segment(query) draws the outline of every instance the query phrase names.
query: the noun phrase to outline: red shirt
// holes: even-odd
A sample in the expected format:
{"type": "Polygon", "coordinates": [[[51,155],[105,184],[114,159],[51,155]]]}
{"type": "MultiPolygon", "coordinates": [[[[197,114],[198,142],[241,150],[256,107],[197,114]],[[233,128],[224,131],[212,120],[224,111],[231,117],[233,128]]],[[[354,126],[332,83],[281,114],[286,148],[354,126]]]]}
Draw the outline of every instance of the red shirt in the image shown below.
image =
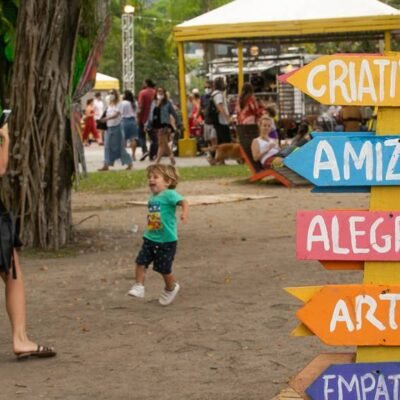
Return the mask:
{"type": "Polygon", "coordinates": [[[144,125],[147,121],[151,106],[151,104],[154,99],[156,91],[154,88],[146,87],[139,92],[138,100],[139,112],[139,123],[144,125]]]}
{"type": "Polygon", "coordinates": [[[262,111],[258,105],[255,96],[250,96],[246,101],[245,108],[241,109],[238,103],[237,110],[237,118],[238,124],[257,124],[258,120],[262,114],[262,111]]]}

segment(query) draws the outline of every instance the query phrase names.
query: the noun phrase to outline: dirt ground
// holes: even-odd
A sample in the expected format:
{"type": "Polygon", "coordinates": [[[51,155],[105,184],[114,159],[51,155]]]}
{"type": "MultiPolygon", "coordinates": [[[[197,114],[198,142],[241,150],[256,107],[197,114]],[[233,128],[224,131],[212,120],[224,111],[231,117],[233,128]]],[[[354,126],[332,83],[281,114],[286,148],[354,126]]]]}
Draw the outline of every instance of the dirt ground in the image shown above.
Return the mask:
{"type": "Polygon", "coordinates": [[[368,207],[368,194],[311,194],[310,188],[288,189],[278,185],[264,184],[244,184],[229,180],[181,183],[178,188],[183,195],[231,193],[274,195],[273,199],[254,200],[191,207],[189,223],[180,227],[180,241],[174,268],[182,289],[174,303],[165,309],[156,302],[163,285],[160,277],[152,271],[148,273],[146,299],[138,300],[126,295],[133,282],[133,260],[140,246],[145,220],[145,207],[128,205],[128,200],[145,200],[149,195],[147,189],[108,195],[73,194],[74,222],[76,226],[79,255],[53,259],[33,259],[22,254],[27,290],[30,335],[41,343],[55,345],[59,353],[55,359],[16,362],[10,347],[9,329],[2,299],[0,306],[0,378],[1,386],[0,399],[46,399],[229,400],[269,400],[287,384],[288,380],[322,351],[350,351],[344,348],[327,348],[316,337],[296,338],[290,336],[291,330],[297,325],[295,314],[301,303],[283,291],[284,287],[350,282],[358,284],[362,280],[360,272],[327,272],[316,262],[295,261],[295,213],[297,209],[347,208],[368,207]],[[138,225],[139,231],[134,233],[134,225],[138,225]]]}

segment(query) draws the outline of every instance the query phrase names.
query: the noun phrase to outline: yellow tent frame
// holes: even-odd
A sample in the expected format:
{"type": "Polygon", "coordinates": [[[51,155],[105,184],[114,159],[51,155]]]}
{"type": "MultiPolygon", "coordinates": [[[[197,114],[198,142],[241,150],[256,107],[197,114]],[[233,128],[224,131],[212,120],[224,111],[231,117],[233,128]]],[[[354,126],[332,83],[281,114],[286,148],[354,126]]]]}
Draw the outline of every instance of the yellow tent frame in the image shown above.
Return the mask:
{"type": "Polygon", "coordinates": [[[265,22],[193,26],[183,26],[179,25],[174,28],[173,35],[178,47],[179,79],[180,100],[182,108],[182,117],[184,125],[184,137],[179,144],[180,156],[192,156],[196,154],[195,144],[189,137],[188,118],[186,104],[184,42],[210,42],[219,43],[223,42],[236,43],[238,50],[238,91],[239,93],[244,81],[243,66],[243,42],[252,42],[263,39],[272,39],[287,43],[292,42],[312,42],[316,40],[334,41],[365,38],[384,40],[385,51],[390,51],[392,31],[400,29],[400,15],[379,15],[377,16],[338,18],[311,20],[302,20],[265,22]]]}

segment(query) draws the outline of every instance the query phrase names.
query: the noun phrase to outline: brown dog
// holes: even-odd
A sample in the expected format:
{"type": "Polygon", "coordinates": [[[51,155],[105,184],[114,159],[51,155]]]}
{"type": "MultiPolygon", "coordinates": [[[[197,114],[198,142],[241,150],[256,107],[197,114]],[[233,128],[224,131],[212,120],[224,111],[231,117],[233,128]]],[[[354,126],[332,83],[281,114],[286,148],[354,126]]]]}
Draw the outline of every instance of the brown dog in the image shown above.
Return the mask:
{"type": "Polygon", "coordinates": [[[219,145],[207,148],[201,149],[204,151],[215,151],[215,164],[224,164],[225,160],[231,159],[236,160],[239,164],[243,164],[243,159],[240,150],[240,145],[237,143],[224,143],[219,145]]]}

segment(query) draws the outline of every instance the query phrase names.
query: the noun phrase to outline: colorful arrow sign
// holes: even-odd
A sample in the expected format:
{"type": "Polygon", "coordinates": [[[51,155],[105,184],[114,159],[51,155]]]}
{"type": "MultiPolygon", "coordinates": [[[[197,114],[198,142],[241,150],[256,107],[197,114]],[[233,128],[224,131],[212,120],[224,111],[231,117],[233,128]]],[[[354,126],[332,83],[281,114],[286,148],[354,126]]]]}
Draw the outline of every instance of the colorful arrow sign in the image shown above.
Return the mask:
{"type": "Polygon", "coordinates": [[[298,259],[358,261],[395,261],[400,260],[400,212],[390,212],[343,210],[329,211],[321,210],[319,211],[298,211],[296,219],[297,237],[296,250],[298,259]]]}
{"type": "Polygon", "coordinates": [[[290,387],[296,391],[302,398],[306,398],[306,394],[305,391],[327,368],[333,364],[346,364],[351,363],[355,361],[355,353],[322,353],[317,356],[303,369],[294,377],[290,379],[289,383],[290,387]]]}
{"type": "Polygon", "coordinates": [[[377,186],[400,185],[400,136],[379,136],[347,135],[335,135],[333,132],[331,136],[319,135],[297,150],[284,159],[284,164],[317,186],[377,186]]]}
{"type": "Polygon", "coordinates": [[[326,369],[318,378],[306,391],[311,400],[379,400],[377,399],[394,400],[400,398],[400,362],[388,362],[386,363],[369,363],[341,364],[333,365],[326,369]]]}
{"type": "Polygon", "coordinates": [[[304,66],[288,76],[283,76],[282,80],[291,84],[320,103],[324,104],[372,106],[382,106],[395,107],[400,106],[400,56],[390,56],[359,54],[346,55],[340,54],[327,56],[323,56],[304,66]]]}
{"type": "Polygon", "coordinates": [[[290,288],[285,289],[290,293],[307,303],[297,311],[296,316],[306,327],[328,345],[365,346],[400,346],[400,315],[398,311],[400,298],[400,286],[384,285],[331,285],[322,287],[290,288]]]}

